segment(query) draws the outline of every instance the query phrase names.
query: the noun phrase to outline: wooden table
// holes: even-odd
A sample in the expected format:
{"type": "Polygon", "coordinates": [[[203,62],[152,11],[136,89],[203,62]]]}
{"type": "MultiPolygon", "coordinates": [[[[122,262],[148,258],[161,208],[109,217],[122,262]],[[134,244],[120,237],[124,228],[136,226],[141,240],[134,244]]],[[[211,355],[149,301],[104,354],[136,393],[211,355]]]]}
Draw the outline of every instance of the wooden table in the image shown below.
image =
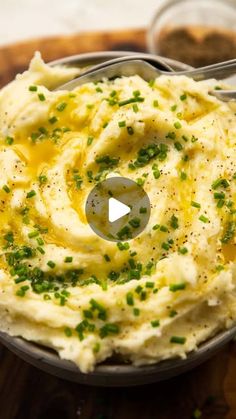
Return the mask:
{"type": "MultiPolygon", "coordinates": [[[[0,419],[191,419],[196,408],[200,410],[202,414],[201,419],[236,419],[236,343],[232,342],[210,360],[194,370],[171,380],[146,386],[129,388],[102,388],[88,387],[70,383],[49,375],[29,365],[0,345],[0,419]]],[[[16,73],[25,69],[35,50],[40,50],[46,62],[67,55],[85,52],[103,50],[130,50],[145,51],[145,34],[143,30],[107,33],[86,34],[64,37],[58,37],[41,40],[36,39],[32,41],[0,48],[0,85],[4,85],[8,81],[12,79],[16,73]]]]}

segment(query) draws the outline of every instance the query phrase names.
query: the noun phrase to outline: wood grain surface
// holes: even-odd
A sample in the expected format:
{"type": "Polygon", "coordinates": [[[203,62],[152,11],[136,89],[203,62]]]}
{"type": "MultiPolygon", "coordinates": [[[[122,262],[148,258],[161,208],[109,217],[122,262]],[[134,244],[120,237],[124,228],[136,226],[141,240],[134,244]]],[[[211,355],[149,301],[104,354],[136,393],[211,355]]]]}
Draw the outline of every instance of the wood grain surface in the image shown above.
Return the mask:
{"type": "MultiPolygon", "coordinates": [[[[102,388],[88,387],[70,383],[47,374],[29,365],[0,345],[0,419],[190,419],[198,416],[204,419],[236,419],[236,344],[232,342],[210,360],[194,370],[168,381],[140,387],[126,388],[102,388]]],[[[84,52],[104,50],[130,50],[145,51],[145,35],[144,30],[107,33],[82,34],[73,36],[49,38],[25,42],[0,48],[0,84],[3,85],[14,77],[16,73],[25,69],[35,50],[41,51],[44,59],[48,61],[68,55],[84,52]]]]}

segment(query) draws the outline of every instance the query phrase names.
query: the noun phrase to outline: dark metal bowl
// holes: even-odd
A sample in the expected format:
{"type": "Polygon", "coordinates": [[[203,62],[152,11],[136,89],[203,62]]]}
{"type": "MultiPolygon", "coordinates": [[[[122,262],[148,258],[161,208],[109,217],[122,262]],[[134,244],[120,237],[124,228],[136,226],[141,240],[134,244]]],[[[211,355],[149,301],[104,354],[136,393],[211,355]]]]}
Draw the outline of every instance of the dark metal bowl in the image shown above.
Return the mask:
{"type": "MultiPolygon", "coordinates": [[[[164,380],[182,373],[199,365],[213,355],[224,345],[232,339],[236,333],[236,326],[228,330],[222,331],[215,336],[202,343],[196,351],[189,353],[185,359],[171,359],[166,361],[162,361],[156,364],[137,367],[114,360],[97,366],[92,373],[84,374],[79,369],[74,363],[69,361],[60,359],[56,352],[50,349],[28,341],[19,337],[13,337],[0,331],[0,342],[13,352],[24,360],[45,371],[56,376],[72,381],[84,384],[100,386],[129,386],[140,385],[164,380]]],[[[120,52],[103,52],[83,54],[64,58],[51,62],[50,65],[63,64],[74,66],[85,67],[89,65],[94,65],[112,58],[117,58],[126,55],[135,53],[118,51],[120,52]]],[[[190,68],[189,66],[167,58],[159,58],[174,70],[182,70],[190,68]]],[[[151,59],[152,55],[144,54],[147,58],[151,59]]]]}

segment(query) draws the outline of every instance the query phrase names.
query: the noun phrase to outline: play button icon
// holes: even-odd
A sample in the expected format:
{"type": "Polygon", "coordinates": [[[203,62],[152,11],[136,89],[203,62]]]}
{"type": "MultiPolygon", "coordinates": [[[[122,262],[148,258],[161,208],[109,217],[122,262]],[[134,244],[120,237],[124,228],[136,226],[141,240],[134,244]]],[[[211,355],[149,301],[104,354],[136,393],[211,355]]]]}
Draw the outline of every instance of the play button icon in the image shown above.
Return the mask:
{"type": "Polygon", "coordinates": [[[131,209],[126,205],[114,198],[110,198],[109,200],[108,215],[109,222],[113,222],[118,220],[120,218],[130,213],[131,209]]]}
{"type": "Polygon", "coordinates": [[[96,234],[104,239],[111,241],[126,241],[137,237],[144,229],[149,221],[150,213],[150,203],[147,193],[135,181],[122,177],[111,177],[99,183],[92,189],[87,198],[85,207],[87,220],[91,228],[96,234]]]}

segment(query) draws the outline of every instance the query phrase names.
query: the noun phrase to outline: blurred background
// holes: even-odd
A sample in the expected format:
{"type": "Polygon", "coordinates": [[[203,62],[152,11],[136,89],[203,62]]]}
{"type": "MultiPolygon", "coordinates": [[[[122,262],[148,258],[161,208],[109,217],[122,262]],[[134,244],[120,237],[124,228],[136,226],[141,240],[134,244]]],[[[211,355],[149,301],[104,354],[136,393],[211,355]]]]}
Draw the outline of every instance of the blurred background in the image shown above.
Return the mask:
{"type": "Polygon", "coordinates": [[[51,35],[69,34],[74,32],[128,28],[140,28],[148,25],[157,7],[163,3],[163,0],[0,0],[0,45],[17,41],[32,37],[51,35]]]}
{"type": "Polygon", "coordinates": [[[175,59],[196,67],[230,59],[236,58],[236,0],[0,0],[0,86],[12,79],[16,73],[25,69],[36,50],[40,50],[46,62],[65,56],[89,52],[109,50],[136,51],[148,52],[175,59]]]}

